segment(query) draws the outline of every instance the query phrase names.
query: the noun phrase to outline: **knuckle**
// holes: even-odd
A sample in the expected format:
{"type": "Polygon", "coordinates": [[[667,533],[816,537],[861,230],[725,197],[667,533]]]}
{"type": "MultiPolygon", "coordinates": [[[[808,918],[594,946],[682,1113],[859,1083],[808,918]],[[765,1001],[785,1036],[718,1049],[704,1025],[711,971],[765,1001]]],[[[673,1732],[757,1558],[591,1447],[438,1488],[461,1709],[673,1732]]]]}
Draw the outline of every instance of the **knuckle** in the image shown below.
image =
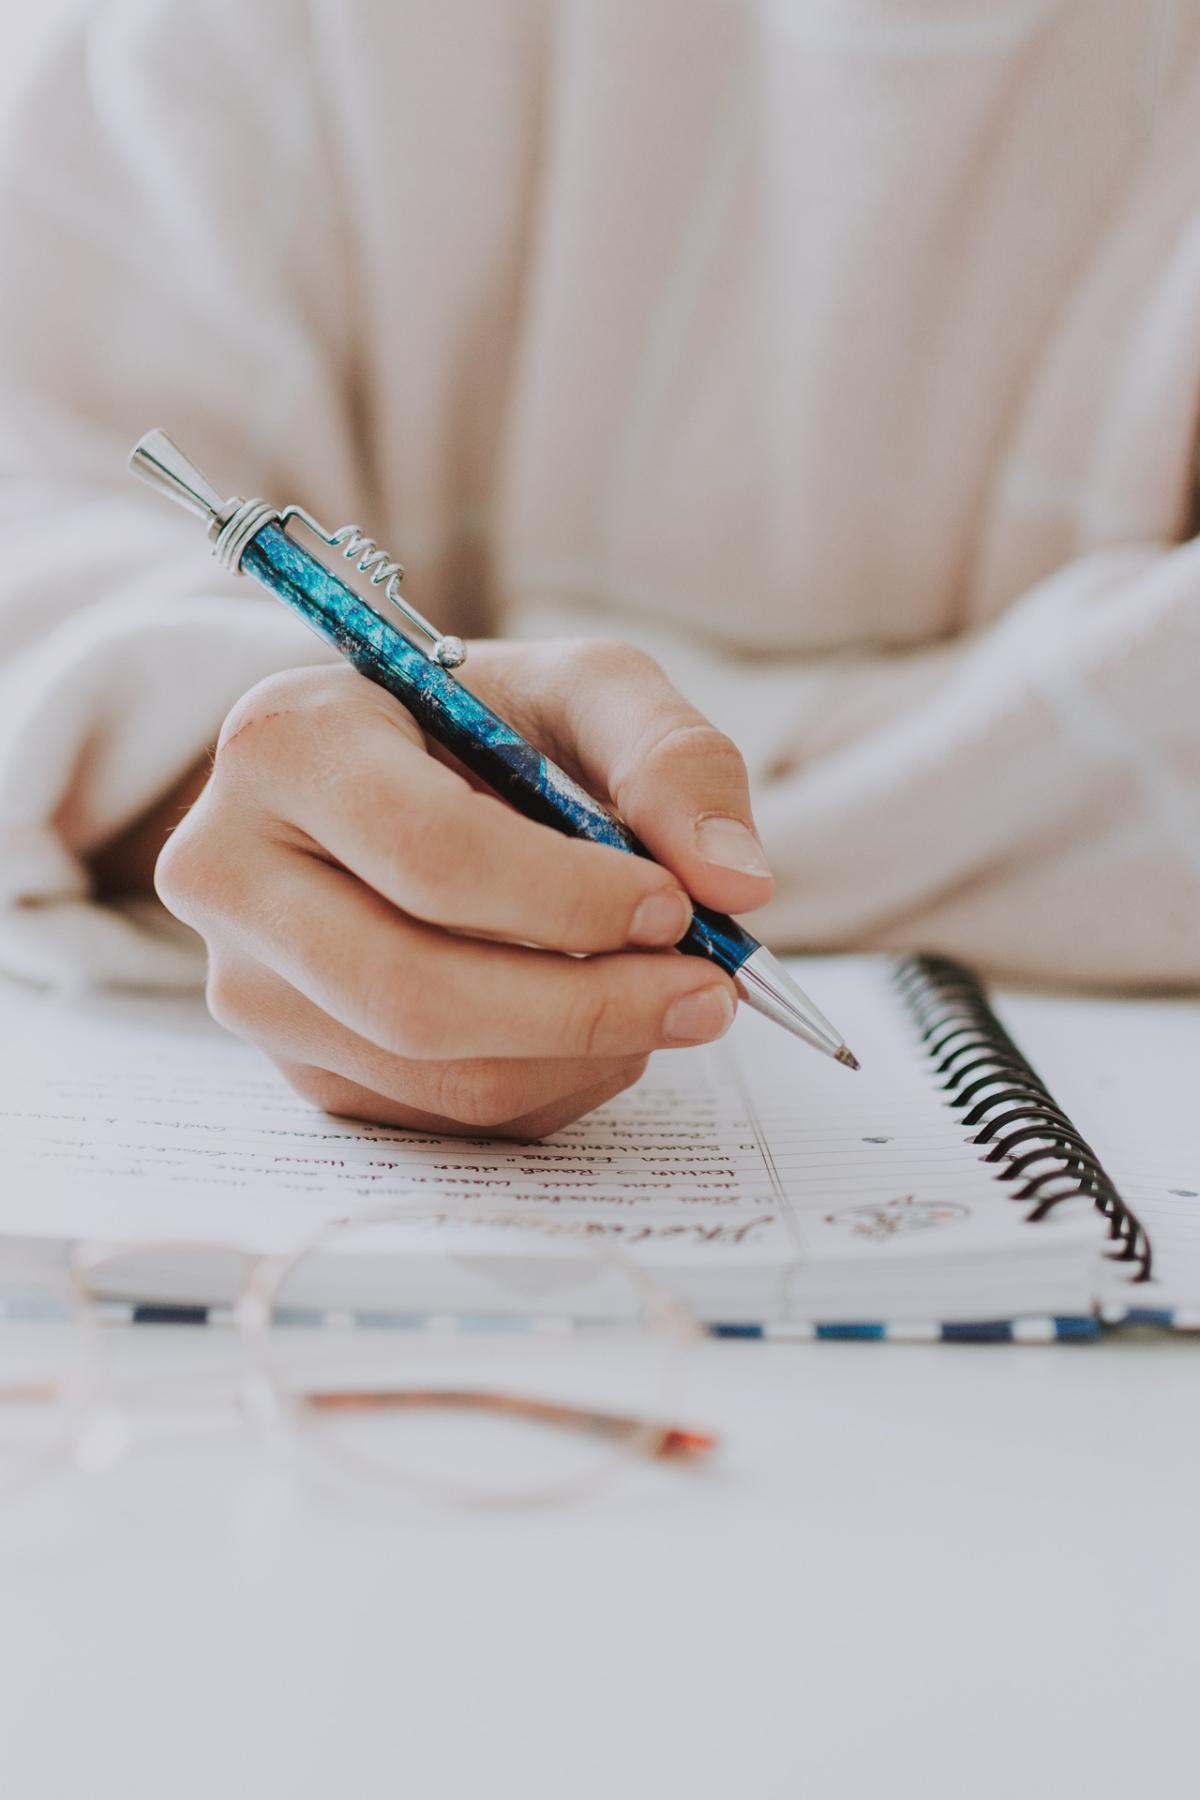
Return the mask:
{"type": "Polygon", "coordinates": [[[613,1080],[598,1092],[594,1089],[563,1097],[511,1120],[496,1129],[496,1135],[513,1139],[529,1141],[545,1138],[585,1115],[622,1090],[620,1080],[613,1080]]]}
{"type": "Polygon", "coordinates": [[[424,997],[411,982],[403,978],[385,979],[368,975],[363,991],[363,1035],[379,1047],[402,1059],[428,1060],[437,1056],[444,1042],[445,1010],[424,997]]]}
{"type": "Polygon", "coordinates": [[[742,756],[733,740],[711,723],[700,718],[671,724],[650,733],[641,748],[640,759],[644,765],[660,766],[676,759],[703,759],[707,765],[722,765],[740,774],[743,768],[742,756]]]}
{"type": "Polygon", "coordinates": [[[170,912],[189,924],[215,900],[220,883],[221,859],[214,854],[204,813],[198,805],[166,840],[157,860],[153,877],[156,893],[170,912]]]}
{"type": "Polygon", "coordinates": [[[570,1035],[578,1047],[578,1053],[585,1058],[597,1057],[605,1053],[619,1029],[620,1011],[616,996],[606,982],[580,982],[582,994],[575,1004],[573,1016],[570,1021],[570,1035]]]}
{"type": "Polygon", "coordinates": [[[700,718],[658,721],[630,745],[627,756],[613,773],[612,786],[614,800],[620,810],[635,788],[645,783],[659,784],[671,779],[672,771],[686,765],[693,769],[703,764],[706,784],[716,789],[743,785],[746,778],[743,758],[734,741],[715,726],[700,718]]]}
{"type": "Polygon", "coordinates": [[[565,950],[582,952],[617,948],[624,942],[632,905],[626,896],[612,894],[602,885],[584,880],[573,879],[556,896],[556,920],[558,941],[565,950]]]}
{"type": "Polygon", "coordinates": [[[186,893],[188,882],[185,857],[182,846],[185,828],[181,825],[166,841],[157,858],[154,873],[154,887],[159,898],[169,911],[180,917],[180,903],[186,893]]]}
{"type": "Polygon", "coordinates": [[[350,1109],[352,1091],[348,1083],[333,1073],[313,1065],[289,1064],[282,1067],[289,1084],[301,1097],[320,1110],[332,1113],[345,1113],[350,1109]]]}
{"type": "Polygon", "coordinates": [[[219,734],[216,753],[218,759],[229,750],[230,746],[252,728],[267,726],[286,716],[295,706],[297,699],[295,672],[289,671],[268,676],[241,695],[227,714],[219,734]]]}
{"type": "Polygon", "coordinates": [[[634,679],[647,673],[660,673],[659,666],[649,654],[627,640],[611,639],[583,639],[569,642],[565,648],[565,655],[572,669],[588,679],[606,679],[625,680],[634,679]]]}
{"type": "Polygon", "coordinates": [[[238,1035],[247,1022],[248,1014],[246,985],[235,966],[224,958],[214,957],[210,959],[205,988],[205,997],[208,1010],[216,1023],[238,1035]]]}
{"type": "Polygon", "coordinates": [[[445,1118],[484,1130],[495,1130],[521,1112],[520,1076],[502,1066],[483,1063],[460,1062],[447,1064],[439,1071],[435,1110],[445,1118]]]}
{"type": "Polygon", "coordinates": [[[214,763],[218,770],[231,753],[253,747],[256,753],[293,754],[298,726],[303,725],[307,742],[315,748],[330,739],[340,747],[338,766],[344,768],[347,719],[356,701],[371,706],[374,702],[369,684],[362,681],[351,668],[319,665],[280,671],[264,678],[240,697],[227,714],[219,735],[214,763]]]}

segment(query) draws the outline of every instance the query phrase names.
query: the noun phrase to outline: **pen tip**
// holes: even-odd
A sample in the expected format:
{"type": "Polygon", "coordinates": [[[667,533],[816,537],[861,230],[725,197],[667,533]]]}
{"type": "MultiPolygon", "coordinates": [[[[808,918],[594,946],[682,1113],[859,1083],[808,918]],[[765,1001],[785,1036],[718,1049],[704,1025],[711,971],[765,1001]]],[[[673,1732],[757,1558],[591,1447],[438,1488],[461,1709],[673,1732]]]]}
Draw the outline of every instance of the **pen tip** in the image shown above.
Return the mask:
{"type": "Polygon", "coordinates": [[[858,1071],[861,1067],[858,1060],[844,1043],[835,1053],[835,1060],[853,1070],[858,1071]]]}

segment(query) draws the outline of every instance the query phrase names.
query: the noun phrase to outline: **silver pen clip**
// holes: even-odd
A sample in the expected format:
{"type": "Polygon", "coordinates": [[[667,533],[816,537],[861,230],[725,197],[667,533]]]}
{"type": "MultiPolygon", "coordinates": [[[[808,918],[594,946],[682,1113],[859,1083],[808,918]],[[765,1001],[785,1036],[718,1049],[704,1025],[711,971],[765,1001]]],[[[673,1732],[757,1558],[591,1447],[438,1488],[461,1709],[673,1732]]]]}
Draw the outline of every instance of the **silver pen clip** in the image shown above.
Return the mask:
{"type": "MultiPolygon", "coordinates": [[[[467,648],[460,637],[442,634],[398,592],[405,571],[354,523],[329,532],[303,508],[292,504],[278,511],[260,499],[233,498],[222,501],[216,490],[162,430],[156,428],[143,436],[130,455],[130,467],[141,479],[205,521],[215,556],[231,574],[241,574],[241,559],[252,538],[267,524],[276,523],[284,530],[295,519],[327,546],[338,550],[375,589],[382,588],[382,598],[400,615],[402,631],[412,640],[427,639],[430,658],[446,669],[458,668],[466,660],[467,648]]],[[[372,608],[385,623],[394,623],[376,606],[372,608]]]]}

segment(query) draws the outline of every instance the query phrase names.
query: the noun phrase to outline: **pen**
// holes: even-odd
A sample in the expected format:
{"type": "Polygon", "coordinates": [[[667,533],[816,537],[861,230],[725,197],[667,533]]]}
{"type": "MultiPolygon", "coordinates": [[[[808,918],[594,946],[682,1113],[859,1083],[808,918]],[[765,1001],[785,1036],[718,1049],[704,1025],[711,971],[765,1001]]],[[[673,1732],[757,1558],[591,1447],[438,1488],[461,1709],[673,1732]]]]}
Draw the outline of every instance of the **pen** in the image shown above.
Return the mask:
{"type": "MultiPolygon", "coordinates": [[[[298,505],[277,510],[260,499],[223,499],[161,429],[144,435],[130,455],[133,472],[204,521],[218,561],[232,574],[250,573],[362,673],[403,703],[423,729],[525,816],[577,837],[643,856],[649,853],[619,820],[452,676],[468,654],[460,638],[442,635],[398,592],[403,570],[354,524],[329,532],[298,505]],[[286,528],[296,521],[327,547],[338,550],[380,593],[375,604],[303,547],[286,528]],[[395,622],[377,607],[383,601],[394,611],[395,622]]],[[[732,918],[696,904],[689,929],[676,947],[684,953],[706,956],[733,977],[744,1002],[847,1067],[860,1067],[844,1040],[773,955],[732,918]]]]}

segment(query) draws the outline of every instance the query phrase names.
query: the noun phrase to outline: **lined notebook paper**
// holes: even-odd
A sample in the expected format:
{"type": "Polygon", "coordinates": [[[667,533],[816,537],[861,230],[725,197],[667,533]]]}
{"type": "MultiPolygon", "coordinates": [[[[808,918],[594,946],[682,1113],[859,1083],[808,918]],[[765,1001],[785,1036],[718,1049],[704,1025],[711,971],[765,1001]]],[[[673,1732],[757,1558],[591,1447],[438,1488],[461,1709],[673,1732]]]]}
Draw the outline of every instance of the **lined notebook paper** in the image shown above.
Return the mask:
{"type": "MultiPolygon", "coordinates": [[[[264,1250],[287,1250],[327,1219],[390,1205],[463,1210],[476,1202],[544,1212],[564,1225],[606,1237],[647,1262],[709,1321],[727,1323],[966,1321],[1087,1315],[1098,1297],[1119,1300],[1128,1271],[1104,1272],[1105,1225],[1085,1198],[1068,1202],[1035,1227],[949,1107],[885,958],[798,962],[795,971],[864,1057],[857,1077],[745,1011],[721,1045],[658,1056],[638,1089],[536,1145],[428,1137],[328,1118],[296,1098],[259,1055],[221,1032],[191,1003],[129,996],[55,1002],[5,989],[0,1081],[0,1233],[175,1242],[218,1239],[264,1250]]],[[[1023,1002],[1031,1025],[1057,1061],[1069,1061],[1075,1002],[1023,1002]]],[[[1161,1146],[1157,1113],[1133,1105],[1129,1158],[1139,1161],[1138,1133],[1161,1146]]],[[[1170,1289],[1174,1307],[1200,1292],[1190,1269],[1170,1289]]],[[[1197,1009],[1180,1008],[1180,1030],[1196,1044],[1197,1009]]],[[[1159,1166],[1144,1164],[1164,1220],[1159,1166]]],[[[1200,1215],[1181,1207],[1180,1242],[1200,1215]]],[[[1182,1189],[1195,1175],[1167,1155],[1182,1189]]],[[[1112,1124],[1097,1116],[1096,1137],[1112,1124]]]]}

